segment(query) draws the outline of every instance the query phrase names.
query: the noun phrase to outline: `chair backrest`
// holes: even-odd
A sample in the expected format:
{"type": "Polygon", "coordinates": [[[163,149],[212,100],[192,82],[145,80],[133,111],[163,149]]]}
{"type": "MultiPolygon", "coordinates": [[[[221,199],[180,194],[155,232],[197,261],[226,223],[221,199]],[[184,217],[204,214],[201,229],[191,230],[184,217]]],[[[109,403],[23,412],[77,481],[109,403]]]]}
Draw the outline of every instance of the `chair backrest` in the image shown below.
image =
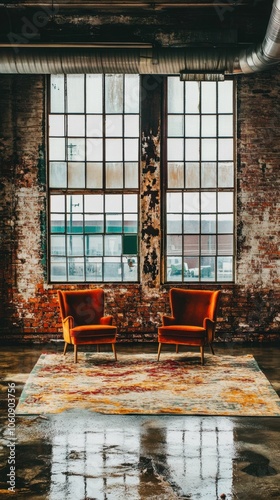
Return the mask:
{"type": "Polygon", "coordinates": [[[218,302],[220,294],[220,290],[216,291],[200,290],[194,290],[188,289],[188,290],[172,288],[170,291],[170,302],[172,314],[176,320],[177,324],[196,326],[202,326],[204,318],[208,318],[215,322],[217,317],[218,302]]]}
{"type": "Polygon", "coordinates": [[[103,289],[91,289],[93,290],[58,291],[58,296],[62,320],[68,316],[73,316],[75,326],[98,324],[100,323],[100,319],[104,313],[104,293],[103,289]]]}

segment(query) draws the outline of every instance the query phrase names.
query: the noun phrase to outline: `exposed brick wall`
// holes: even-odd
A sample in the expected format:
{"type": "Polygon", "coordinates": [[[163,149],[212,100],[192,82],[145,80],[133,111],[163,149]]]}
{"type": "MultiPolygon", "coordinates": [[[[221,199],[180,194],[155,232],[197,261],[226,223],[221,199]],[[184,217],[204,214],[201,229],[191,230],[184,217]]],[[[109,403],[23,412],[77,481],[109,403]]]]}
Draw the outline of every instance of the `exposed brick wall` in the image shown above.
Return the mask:
{"type": "MultiPolygon", "coordinates": [[[[44,151],[46,134],[45,127],[45,78],[40,76],[0,75],[0,187],[1,191],[0,206],[0,311],[1,315],[0,334],[2,341],[8,339],[42,341],[52,338],[61,338],[61,328],[56,291],[60,286],[49,285],[46,280],[46,223],[45,158],[44,151]]],[[[238,81],[237,216],[237,276],[235,285],[221,285],[222,297],[218,320],[217,339],[223,341],[242,341],[249,340],[270,341],[280,339],[280,262],[279,227],[280,205],[279,201],[280,157],[280,103],[278,98],[280,82],[280,71],[275,70],[270,73],[241,77],[238,81]]],[[[160,199],[159,195],[160,175],[159,149],[160,117],[146,113],[144,117],[141,198],[141,283],[136,285],[130,284],[104,285],[106,296],[106,313],[112,314],[119,329],[120,340],[156,341],[157,326],[161,323],[161,314],[169,312],[168,293],[169,287],[160,285],[160,199]]],[[[160,80],[155,104],[155,110],[160,96],[160,80]]],[[[62,288],[76,288],[84,286],[70,285],[62,288]]]]}

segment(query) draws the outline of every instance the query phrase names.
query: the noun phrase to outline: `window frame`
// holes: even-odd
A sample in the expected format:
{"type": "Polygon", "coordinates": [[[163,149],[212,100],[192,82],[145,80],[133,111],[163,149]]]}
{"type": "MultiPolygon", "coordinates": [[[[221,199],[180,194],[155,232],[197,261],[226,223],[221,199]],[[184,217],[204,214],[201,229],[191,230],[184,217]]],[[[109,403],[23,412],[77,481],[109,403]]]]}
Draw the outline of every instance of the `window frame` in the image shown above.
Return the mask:
{"type": "MultiPolygon", "coordinates": [[[[76,113],[67,110],[66,79],[74,75],[50,75],[47,80],[48,88],[47,99],[47,145],[48,157],[47,166],[48,246],[48,263],[47,270],[49,283],[82,284],[93,282],[101,283],[139,283],[139,276],[140,244],[139,239],[140,169],[140,155],[141,147],[140,138],[141,96],[140,75],[116,75],[122,77],[122,112],[106,112],[106,95],[105,80],[107,75],[100,74],[102,82],[102,110],[98,114],[102,120],[102,132],[101,136],[103,156],[102,161],[102,186],[92,187],[87,187],[86,173],[84,173],[84,186],[69,186],[69,173],[68,166],[71,161],[67,152],[67,145],[71,137],[68,133],[67,124],[69,116],[82,115],[84,122],[84,141],[87,137],[87,117],[95,114],[87,112],[86,104],[87,80],[87,74],[83,74],[84,82],[84,110],[76,113]],[[57,235],[53,229],[51,217],[52,209],[51,198],[56,195],[67,198],[80,197],[84,200],[87,195],[94,195],[103,197],[103,231],[98,233],[103,240],[103,252],[100,258],[101,264],[101,278],[92,275],[86,276],[88,256],[86,252],[86,241],[92,233],[85,232],[86,211],[84,203],[80,212],[81,230],[79,234],[83,239],[83,251],[81,255],[75,257],[77,263],[80,259],[82,268],[81,275],[69,277],[70,262],[73,257],[67,248],[67,239],[74,237],[69,220],[78,219],[79,209],[68,209],[65,202],[64,212],[65,216],[64,229],[61,234],[65,237],[64,250],[64,263],[59,271],[62,275],[52,276],[51,268],[54,255],[52,244],[52,237],[57,235]],[[51,176],[52,162],[55,163],[50,154],[50,139],[56,135],[50,129],[50,116],[60,115],[64,124],[65,151],[63,160],[66,165],[66,185],[54,186],[51,176]],[[116,137],[122,145],[122,155],[121,162],[123,178],[123,185],[106,187],[106,170],[110,162],[106,160],[105,149],[107,140],[116,137]],[[108,215],[105,203],[108,197],[121,197],[122,203],[120,218],[122,226],[120,230],[115,232],[113,228],[106,230],[106,219],[108,215]],[[132,139],[138,143],[137,161],[126,160],[125,151],[126,139],[130,139],[130,130],[126,123],[132,121],[127,116],[135,116],[134,123],[138,121],[138,133],[132,139]],[[64,88],[62,109],[60,113],[51,110],[51,92],[52,78],[58,76],[62,77],[64,88]],[[128,99],[124,89],[125,81],[129,86],[128,79],[134,76],[138,78],[138,93],[133,89],[134,95],[129,97],[136,110],[138,98],[138,111],[126,111],[129,106],[128,99]],[[105,248],[106,237],[111,234],[121,247],[119,253],[115,256],[106,255],[105,248]],[[105,134],[107,119],[114,114],[121,117],[121,133],[115,135],[112,126],[108,134],[105,134]],[[125,187],[127,177],[126,172],[131,163],[136,165],[137,171],[134,170],[134,186],[125,187]],[[119,265],[118,274],[110,276],[104,272],[108,267],[110,258],[119,265]],[[129,196],[134,197],[133,210],[129,210],[129,196]],[[135,246],[137,251],[131,254],[129,250],[135,251],[135,246]],[[136,229],[132,227],[136,220],[136,229]],[[135,103],[132,102],[135,97],[135,103]]],[[[111,211],[112,219],[117,218],[114,207],[111,211]]],[[[83,163],[85,169],[88,162],[85,155],[83,163]]],[[[118,182],[120,177],[115,176],[118,182]]]]}
{"type": "MultiPolygon", "coordinates": [[[[161,202],[161,214],[163,225],[162,248],[161,254],[162,264],[162,284],[172,286],[175,284],[195,285],[206,284],[217,285],[226,283],[234,285],[236,277],[236,217],[237,213],[236,208],[236,130],[237,123],[236,116],[236,82],[234,78],[228,80],[232,80],[232,116],[233,128],[232,132],[233,152],[233,157],[232,161],[233,167],[233,178],[232,187],[228,188],[218,187],[218,180],[216,180],[216,185],[212,191],[218,198],[218,193],[224,193],[228,192],[232,193],[232,226],[232,253],[228,255],[219,255],[216,244],[215,257],[215,270],[214,279],[212,276],[202,275],[202,267],[201,259],[208,256],[201,253],[201,241],[199,245],[199,251],[197,255],[198,261],[198,272],[191,276],[192,269],[188,266],[185,272],[184,258],[188,257],[184,251],[184,231],[183,208],[182,211],[182,226],[181,233],[173,233],[182,235],[182,252],[179,256],[178,267],[182,266],[179,273],[171,278],[170,273],[171,261],[167,261],[169,253],[168,248],[168,236],[169,236],[167,218],[168,210],[167,196],[169,192],[181,193],[183,198],[184,193],[198,192],[200,197],[203,192],[207,193],[210,189],[201,187],[201,167],[202,161],[200,156],[198,161],[199,165],[199,188],[187,188],[185,185],[181,188],[168,188],[168,83],[168,79],[174,77],[174,75],[170,75],[165,78],[164,89],[163,109],[162,120],[162,135],[165,139],[162,145],[162,163],[161,202]],[[232,257],[232,263],[230,280],[226,269],[223,277],[221,272],[219,272],[217,264],[219,257],[232,257]]],[[[214,233],[209,233],[215,235],[217,241],[219,236],[223,234],[218,232],[218,227],[214,233]]],[[[187,162],[184,156],[183,160],[184,180],[186,173],[185,166],[187,162]]],[[[201,222],[198,234],[200,238],[204,234],[201,230],[201,222]]],[[[198,113],[201,125],[201,108],[198,113]]],[[[219,136],[217,132],[215,139],[218,141],[219,136]]],[[[215,215],[223,213],[216,210],[215,215]]],[[[187,82],[179,82],[184,86],[187,82]]],[[[218,165],[217,157],[214,162],[218,165]]],[[[184,141],[187,136],[183,134],[184,141]]],[[[198,140],[201,141],[201,133],[198,140]]],[[[217,87],[219,82],[215,82],[217,87]]],[[[201,216],[201,211],[197,213],[201,216]]],[[[205,82],[199,82],[200,85],[205,82]]],[[[216,111],[217,116],[220,114],[216,111]]]]}

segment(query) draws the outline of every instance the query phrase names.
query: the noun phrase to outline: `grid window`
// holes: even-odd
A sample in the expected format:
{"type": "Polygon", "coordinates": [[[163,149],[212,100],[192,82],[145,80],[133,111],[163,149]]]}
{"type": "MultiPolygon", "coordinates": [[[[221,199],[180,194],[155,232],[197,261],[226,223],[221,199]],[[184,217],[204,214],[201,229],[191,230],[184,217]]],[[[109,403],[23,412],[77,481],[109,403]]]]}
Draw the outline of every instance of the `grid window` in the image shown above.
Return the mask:
{"type": "Polygon", "coordinates": [[[168,77],[167,82],[167,187],[165,203],[166,229],[166,282],[233,281],[234,277],[234,136],[233,81],[215,82],[181,82],[178,77],[168,77]]]}
{"type": "Polygon", "coordinates": [[[139,159],[140,114],[139,75],[98,75],[51,75],[50,84],[49,141],[50,249],[50,278],[51,282],[126,281],[138,281],[138,235],[139,159]]]}

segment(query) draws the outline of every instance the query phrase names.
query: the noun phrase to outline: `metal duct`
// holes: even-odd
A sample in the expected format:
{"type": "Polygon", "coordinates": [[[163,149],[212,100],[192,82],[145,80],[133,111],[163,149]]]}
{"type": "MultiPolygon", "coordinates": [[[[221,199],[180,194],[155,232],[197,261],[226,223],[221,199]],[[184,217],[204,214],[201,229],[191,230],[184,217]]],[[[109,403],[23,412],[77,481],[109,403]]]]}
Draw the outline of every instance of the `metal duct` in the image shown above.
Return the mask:
{"type": "Polygon", "coordinates": [[[280,62],[280,0],[274,0],[273,6],[265,37],[262,43],[256,47],[239,52],[219,49],[164,48],[160,49],[122,48],[89,48],[89,43],[84,49],[80,46],[68,48],[51,45],[43,45],[39,47],[23,47],[19,44],[0,49],[0,73],[11,74],[39,74],[116,73],[163,74],[208,74],[245,74],[265,70],[280,62]]]}

